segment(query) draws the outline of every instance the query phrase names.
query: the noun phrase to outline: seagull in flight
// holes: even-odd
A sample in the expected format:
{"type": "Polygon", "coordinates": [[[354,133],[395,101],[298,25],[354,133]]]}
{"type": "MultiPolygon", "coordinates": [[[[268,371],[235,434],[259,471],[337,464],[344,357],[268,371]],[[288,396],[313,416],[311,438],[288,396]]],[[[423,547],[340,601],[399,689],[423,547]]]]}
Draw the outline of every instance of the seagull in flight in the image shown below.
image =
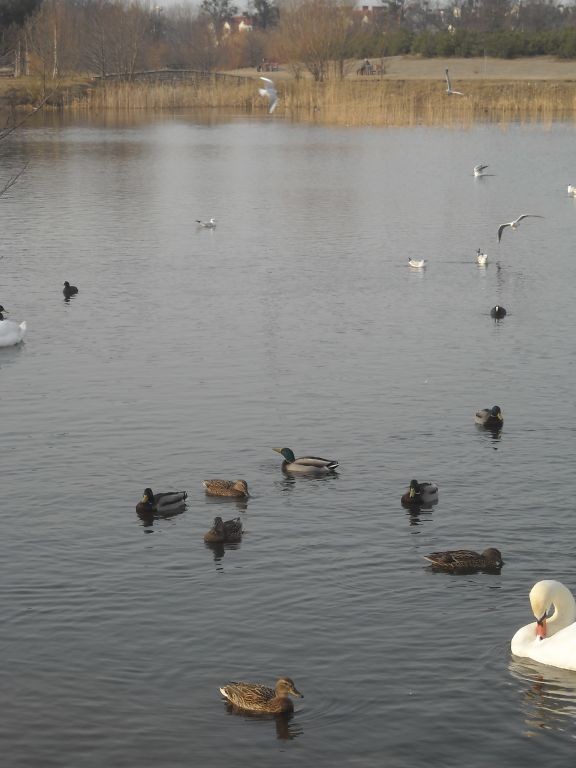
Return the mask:
{"type": "Polygon", "coordinates": [[[262,88],[259,88],[259,95],[268,97],[269,105],[269,114],[273,113],[278,103],[279,99],[276,88],[274,83],[271,79],[266,77],[260,76],[259,80],[260,79],[265,82],[266,85],[262,88]]]}
{"type": "Polygon", "coordinates": [[[445,68],[445,76],[447,87],[445,92],[449,95],[464,95],[462,92],[456,91],[452,89],[449,74],[449,70],[445,68]]]}
{"type": "Polygon", "coordinates": [[[506,227],[510,227],[514,230],[516,230],[522,220],[528,217],[544,218],[543,216],[532,214],[526,214],[519,216],[516,220],[500,225],[498,232],[498,241],[500,243],[503,231],[506,227]]]}
{"type": "Polygon", "coordinates": [[[216,221],[214,218],[210,218],[209,221],[196,220],[196,222],[200,227],[210,229],[215,229],[216,227],[216,221]]]}
{"type": "Polygon", "coordinates": [[[488,165],[480,164],[479,164],[474,167],[473,172],[475,177],[479,177],[484,175],[483,171],[489,167],[488,165]]]}

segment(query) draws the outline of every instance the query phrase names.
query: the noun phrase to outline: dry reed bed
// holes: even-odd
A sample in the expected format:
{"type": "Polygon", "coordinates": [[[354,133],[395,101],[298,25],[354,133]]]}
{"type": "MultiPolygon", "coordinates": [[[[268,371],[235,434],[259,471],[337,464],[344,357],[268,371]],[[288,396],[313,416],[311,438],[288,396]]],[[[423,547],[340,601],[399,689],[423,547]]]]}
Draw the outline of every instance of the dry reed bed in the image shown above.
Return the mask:
{"type": "MultiPolygon", "coordinates": [[[[335,80],[320,84],[309,80],[278,82],[280,100],[277,113],[296,119],[310,119],[329,124],[357,126],[364,125],[398,126],[419,124],[438,125],[468,125],[481,120],[502,122],[519,121],[525,122],[540,121],[547,122],[557,119],[573,119],[576,115],[576,82],[524,81],[458,81],[465,96],[445,95],[443,82],[427,81],[377,80],[335,80]]],[[[216,81],[210,83],[180,84],[111,83],[90,89],[82,98],[75,100],[68,106],[76,111],[106,110],[119,111],[142,110],[173,110],[189,108],[223,108],[262,113],[267,111],[267,100],[258,95],[258,79],[251,82],[240,81],[236,84],[216,81]]]]}

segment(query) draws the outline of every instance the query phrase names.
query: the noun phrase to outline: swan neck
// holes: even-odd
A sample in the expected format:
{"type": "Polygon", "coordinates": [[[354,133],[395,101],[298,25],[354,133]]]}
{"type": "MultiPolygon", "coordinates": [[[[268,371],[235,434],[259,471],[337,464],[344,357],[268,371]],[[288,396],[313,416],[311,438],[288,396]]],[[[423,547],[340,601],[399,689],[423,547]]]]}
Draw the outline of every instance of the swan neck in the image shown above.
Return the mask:
{"type": "Polygon", "coordinates": [[[553,596],[552,603],[554,607],[554,612],[551,617],[547,620],[547,634],[549,636],[571,624],[576,620],[576,602],[572,594],[567,588],[563,587],[562,589],[558,589],[553,596]]]}

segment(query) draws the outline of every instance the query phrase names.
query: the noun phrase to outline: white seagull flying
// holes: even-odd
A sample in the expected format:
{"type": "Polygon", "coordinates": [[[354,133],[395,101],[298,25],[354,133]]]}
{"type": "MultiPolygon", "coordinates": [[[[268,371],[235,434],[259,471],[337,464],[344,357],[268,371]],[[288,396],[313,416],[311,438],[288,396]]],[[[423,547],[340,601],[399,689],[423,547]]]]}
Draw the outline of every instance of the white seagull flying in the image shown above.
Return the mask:
{"type": "Polygon", "coordinates": [[[449,74],[449,70],[445,68],[445,78],[447,86],[446,91],[447,95],[464,95],[462,92],[456,91],[452,89],[449,74]]]}
{"type": "Polygon", "coordinates": [[[196,222],[199,226],[203,228],[214,229],[216,228],[216,221],[214,218],[210,218],[209,221],[196,220],[196,222]]]}
{"type": "Polygon", "coordinates": [[[510,227],[514,230],[516,230],[523,219],[530,217],[545,218],[539,215],[533,214],[523,214],[513,221],[500,225],[498,232],[498,242],[500,242],[503,232],[506,227],[510,227]]]}
{"type": "Polygon", "coordinates": [[[274,83],[271,79],[266,77],[260,76],[260,79],[266,83],[266,84],[263,88],[259,88],[259,95],[268,97],[269,105],[269,114],[273,113],[278,103],[279,99],[274,83]]]}
{"type": "Polygon", "coordinates": [[[489,167],[488,165],[479,164],[474,167],[473,171],[475,177],[479,177],[484,175],[483,171],[489,167]]]}

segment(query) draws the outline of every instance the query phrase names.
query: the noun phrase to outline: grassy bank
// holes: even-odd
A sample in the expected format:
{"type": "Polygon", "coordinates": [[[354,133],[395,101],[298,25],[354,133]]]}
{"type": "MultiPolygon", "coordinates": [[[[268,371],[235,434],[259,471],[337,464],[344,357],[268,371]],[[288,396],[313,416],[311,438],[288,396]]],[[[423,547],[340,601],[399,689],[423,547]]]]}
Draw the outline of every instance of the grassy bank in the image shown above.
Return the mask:
{"type": "MultiPolygon", "coordinates": [[[[520,121],[551,121],[555,119],[574,119],[576,115],[576,82],[516,81],[458,81],[458,88],[464,92],[465,96],[446,96],[442,82],[432,81],[372,80],[367,78],[362,80],[349,80],[318,83],[308,80],[285,80],[278,83],[280,101],[276,114],[290,119],[309,120],[338,125],[398,126],[419,124],[440,125],[465,125],[484,120],[501,122],[520,121]]],[[[78,111],[171,110],[197,108],[222,108],[239,110],[245,113],[266,113],[267,101],[258,95],[258,81],[235,84],[220,83],[193,85],[145,84],[116,83],[90,89],[83,97],[73,100],[68,108],[78,111]]]]}
{"type": "MultiPolygon", "coordinates": [[[[435,125],[469,125],[478,121],[512,122],[552,121],[557,119],[572,120],[576,117],[576,80],[528,80],[458,79],[454,85],[464,96],[446,96],[443,80],[438,77],[434,67],[434,79],[407,79],[360,77],[316,83],[310,79],[294,80],[285,73],[276,78],[280,101],[275,116],[296,120],[309,120],[336,125],[396,126],[422,124],[435,125]]],[[[235,110],[245,114],[266,114],[268,102],[258,94],[259,80],[249,79],[202,81],[198,83],[135,83],[108,82],[97,84],[78,80],[62,84],[51,100],[51,107],[88,115],[94,111],[116,113],[152,110],[217,109],[235,110]]],[[[19,80],[0,87],[0,99],[13,108],[33,103],[43,94],[39,82],[19,80]]]]}

